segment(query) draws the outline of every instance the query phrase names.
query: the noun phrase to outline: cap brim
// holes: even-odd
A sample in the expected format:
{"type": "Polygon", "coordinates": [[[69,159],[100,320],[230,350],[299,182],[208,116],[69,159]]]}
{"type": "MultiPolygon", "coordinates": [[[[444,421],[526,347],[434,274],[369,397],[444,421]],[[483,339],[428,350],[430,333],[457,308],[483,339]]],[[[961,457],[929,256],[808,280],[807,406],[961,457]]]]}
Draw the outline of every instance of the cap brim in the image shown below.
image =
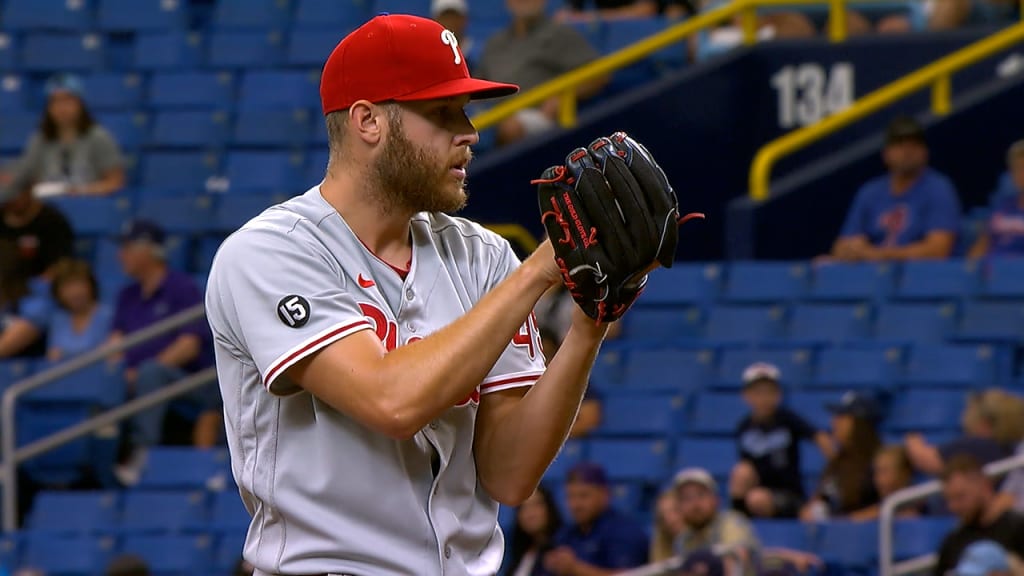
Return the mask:
{"type": "Polygon", "coordinates": [[[425,89],[394,98],[395,101],[410,101],[438,99],[458,96],[469,95],[472,100],[478,100],[505,97],[516,93],[520,90],[517,85],[472,78],[460,78],[437,84],[425,89]]]}

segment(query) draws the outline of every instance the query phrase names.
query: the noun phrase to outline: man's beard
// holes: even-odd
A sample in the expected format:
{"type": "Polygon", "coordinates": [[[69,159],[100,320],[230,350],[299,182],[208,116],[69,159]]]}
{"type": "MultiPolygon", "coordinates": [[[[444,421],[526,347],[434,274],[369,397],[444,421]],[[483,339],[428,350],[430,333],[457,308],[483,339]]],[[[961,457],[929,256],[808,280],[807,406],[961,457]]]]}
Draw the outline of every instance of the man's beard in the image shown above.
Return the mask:
{"type": "Polygon", "coordinates": [[[711,524],[714,519],[714,514],[705,515],[701,514],[694,514],[684,519],[687,526],[694,531],[701,531],[711,524]]]}
{"type": "Polygon", "coordinates": [[[468,195],[461,184],[457,184],[450,171],[450,162],[440,159],[417,146],[405,136],[400,119],[392,116],[389,120],[389,133],[380,155],[371,168],[369,193],[373,195],[385,215],[398,211],[411,213],[422,212],[454,212],[464,208],[468,195]]]}

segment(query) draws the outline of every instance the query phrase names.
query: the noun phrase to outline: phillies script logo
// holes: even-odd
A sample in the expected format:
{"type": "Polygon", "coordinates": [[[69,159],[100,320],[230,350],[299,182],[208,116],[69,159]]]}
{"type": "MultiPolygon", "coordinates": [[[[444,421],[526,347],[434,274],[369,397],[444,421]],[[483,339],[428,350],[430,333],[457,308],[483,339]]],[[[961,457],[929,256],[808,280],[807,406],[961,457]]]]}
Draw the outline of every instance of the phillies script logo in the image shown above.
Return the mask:
{"type": "Polygon", "coordinates": [[[580,235],[584,248],[589,248],[593,241],[593,240],[587,233],[576,210],[568,192],[563,192],[563,199],[579,235],[580,235]]]}
{"type": "MultiPolygon", "coordinates": [[[[391,352],[397,348],[398,332],[398,327],[396,323],[389,320],[383,310],[372,304],[359,303],[360,310],[373,326],[376,335],[384,345],[387,351],[391,352]]],[[[456,404],[457,408],[463,406],[471,402],[477,406],[480,400],[479,386],[467,398],[456,404]]],[[[421,336],[411,336],[403,344],[409,344],[421,340],[421,336]]]]}

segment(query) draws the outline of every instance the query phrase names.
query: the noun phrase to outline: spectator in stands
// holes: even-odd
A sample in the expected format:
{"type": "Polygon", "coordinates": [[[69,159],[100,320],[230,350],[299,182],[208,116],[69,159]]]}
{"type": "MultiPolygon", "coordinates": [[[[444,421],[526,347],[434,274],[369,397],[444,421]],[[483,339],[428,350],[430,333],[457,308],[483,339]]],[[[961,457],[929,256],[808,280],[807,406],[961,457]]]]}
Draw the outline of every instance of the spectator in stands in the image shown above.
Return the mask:
{"type": "MultiPolygon", "coordinates": [[[[602,418],[602,404],[600,394],[589,385],[569,434],[570,438],[581,438],[587,436],[600,425],[602,418]]],[[[560,346],[561,339],[548,330],[542,329],[540,331],[542,348],[544,353],[546,365],[550,364],[560,346]]]]}
{"type": "Polygon", "coordinates": [[[476,52],[473,50],[477,47],[473,38],[466,34],[469,20],[469,8],[467,0],[431,0],[431,17],[455,35],[458,45],[466,59],[470,68],[475,68],[476,52]]]}
{"type": "Polygon", "coordinates": [[[879,23],[879,30],[885,32],[905,32],[913,30],[948,30],[966,26],[989,25],[1012,20],[1017,0],[934,0],[930,2],[921,2],[914,6],[909,14],[900,14],[887,17],[879,23]]]}
{"type": "MultiPolygon", "coordinates": [[[[1010,423],[1005,431],[1005,439],[1015,445],[1014,453],[1016,457],[1024,454],[1024,397],[1016,394],[1007,393],[1006,397],[1003,402],[1006,420],[1010,423]]],[[[1024,469],[1018,469],[1009,473],[1000,487],[999,499],[1005,508],[1024,513],[1024,469]]]]}
{"type": "Polygon", "coordinates": [[[54,265],[61,259],[72,256],[74,236],[71,226],[63,214],[57,209],[41,201],[32,194],[32,180],[22,172],[11,185],[14,193],[0,208],[0,238],[14,242],[17,248],[17,256],[23,273],[30,277],[50,276],[54,265]]]}
{"type": "MultiPolygon", "coordinates": [[[[134,282],[123,288],[118,297],[113,324],[113,341],[203,303],[202,295],[190,276],[182,272],[169,268],[165,260],[165,234],[158,224],[145,220],[137,220],[128,223],[120,239],[119,257],[124,271],[134,282]]],[[[201,319],[125,351],[123,360],[125,380],[129,390],[140,396],[155,391],[213,364],[209,331],[205,321],[201,319]]],[[[146,449],[160,443],[167,404],[161,404],[134,417],[133,422],[135,451],[128,462],[117,469],[118,479],[127,486],[135,484],[144,461],[146,449]]],[[[212,385],[189,396],[188,400],[204,412],[197,423],[196,435],[201,427],[217,426],[213,414],[219,411],[219,392],[212,385]]]]}
{"type": "Polygon", "coordinates": [[[946,462],[942,475],[944,497],[948,508],[960,521],[956,529],[945,538],[940,546],[938,562],[933,573],[937,576],[943,576],[956,567],[969,545],[982,540],[993,540],[1019,559],[1024,558],[1024,517],[1012,510],[1006,510],[997,502],[993,480],[985,475],[980,462],[968,454],[958,454],[946,462]]]}
{"type": "Polygon", "coordinates": [[[1014,194],[1001,195],[994,202],[993,210],[985,230],[970,249],[968,256],[969,258],[1016,256],[1024,256],[1024,140],[1019,140],[1011,146],[1007,154],[1007,161],[1014,194]]]}
{"type": "Polygon", "coordinates": [[[19,259],[16,244],[0,237],[0,358],[11,358],[15,357],[38,358],[44,356],[46,351],[46,330],[49,325],[53,307],[47,282],[40,278],[28,278],[24,273],[19,259]]]}
{"type": "Polygon", "coordinates": [[[995,542],[988,540],[982,540],[970,544],[963,552],[955,569],[951,572],[951,576],[1011,576],[1015,574],[1020,574],[1019,565],[1015,571],[1010,555],[1002,546],[995,542]]]}
{"type": "Polygon", "coordinates": [[[48,334],[48,360],[57,361],[88,352],[102,345],[109,339],[113,317],[113,310],[98,301],[98,283],[88,263],[78,260],[63,260],[55,266],[51,288],[52,296],[57,308],[50,319],[48,334]]]}
{"type": "Polygon", "coordinates": [[[124,162],[121,151],[113,136],[94,119],[83,99],[82,83],[75,75],[62,74],[52,77],[46,84],[47,103],[37,133],[32,136],[18,164],[18,172],[26,174],[33,183],[39,183],[38,192],[86,195],[108,195],[122,189],[125,179],[124,162]]]}
{"type": "Polygon", "coordinates": [[[780,405],[782,397],[780,382],[781,373],[775,365],[758,362],[746,368],[742,376],[744,384],[743,397],[752,410],[737,426],[736,437],[739,459],[730,476],[729,492],[733,508],[754,517],[796,517],[805,500],[800,463],[800,442],[813,440],[828,459],[832,454],[833,445],[828,433],[816,429],[798,414],[780,405]]]}
{"type": "Polygon", "coordinates": [[[506,569],[503,573],[507,576],[546,576],[542,560],[545,554],[553,548],[555,536],[562,527],[562,519],[553,495],[547,488],[542,485],[516,510],[516,522],[510,539],[509,554],[505,560],[506,569]]]}
{"type": "Polygon", "coordinates": [[[545,569],[556,576],[567,576],[597,574],[610,574],[616,571],[637,567],[647,563],[648,543],[644,528],[627,515],[611,507],[609,483],[604,469],[596,464],[584,462],[576,465],[570,470],[566,480],[566,496],[572,522],[561,529],[555,540],[556,547],[544,555],[543,564],[545,569]]]}
{"type": "MultiPolygon", "coordinates": [[[[513,21],[507,29],[499,32],[487,40],[478,63],[477,72],[480,77],[498,81],[517,83],[524,92],[597,59],[598,53],[577,30],[566,25],[555,22],[546,15],[546,0],[505,0],[513,21]]],[[[558,107],[558,97],[549,100],[537,108],[526,109],[500,123],[497,128],[497,143],[508,144],[555,127],[558,107]]],[[[606,78],[578,87],[577,98],[585,99],[597,94],[606,82],[606,78]]]]}
{"type": "Polygon", "coordinates": [[[676,543],[677,553],[687,555],[703,549],[711,549],[720,554],[728,554],[740,563],[745,573],[751,573],[760,544],[749,521],[740,513],[730,510],[721,510],[718,485],[706,470],[698,468],[686,468],[677,473],[673,481],[684,526],[676,543]]]}
{"type": "Polygon", "coordinates": [[[961,418],[962,436],[940,446],[931,445],[921,434],[913,433],[906,436],[904,443],[909,459],[916,470],[925,474],[940,475],[945,461],[956,454],[967,453],[983,465],[1010,456],[1019,441],[1019,422],[1013,421],[1017,414],[1013,409],[1015,405],[1011,395],[1005,391],[993,388],[980,392],[969,392],[961,418]]]}
{"type": "Polygon", "coordinates": [[[106,570],[106,576],[150,576],[151,572],[146,562],[141,558],[134,555],[126,554],[117,557],[111,561],[106,570]]]}
{"type": "Polygon", "coordinates": [[[846,393],[838,403],[829,404],[828,408],[832,415],[832,435],[838,449],[826,465],[816,493],[801,511],[800,516],[803,521],[821,521],[828,517],[845,516],[878,503],[879,499],[872,478],[872,460],[881,446],[877,425],[880,415],[876,400],[870,395],[851,391],[846,393]]]}
{"type": "Polygon", "coordinates": [[[695,551],[687,556],[680,567],[678,573],[679,576],[723,576],[733,571],[728,571],[726,564],[722,557],[716,554],[712,550],[706,549],[695,551]]]}
{"type": "Polygon", "coordinates": [[[649,555],[649,562],[662,562],[675,556],[675,543],[683,528],[683,521],[679,508],[678,499],[674,488],[669,488],[661,493],[656,502],[649,555]]]}
{"type": "MultiPolygon", "coordinates": [[[[757,39],[768,40],[779,38],[809,38],[817,35],[817,29],[809,17],[798,11],[783,10],[766,13],[762,12],[757,15],[757,39]]],[[[725,52],[742,45],[743,39],[741,16],[737,15],[728,24],[717,27],[709,31],[702,31],[693,37],[690,44],[690,52],[697,59],[725,52]]],[[[730,2],[732,0],[695,0],[702,12],[713,10],[730,2]]]]}
{"type": "Polygon", "coordinates": [[[562,22],[581,21],[588,21],[597,19],[608,20],[653,17],[657,15],[663,15],[669,18],[675,18],[685,15],[692,15],[695,11],[691,0],[566,0],[564,8],[558,11],[555,19],[562,22]]]}
{"type": "MultiPolygon", "coordinates": [[[[898,444],[886,446],[880,449],[874,457],[872,473],[873,481],[876,493],[881,501],[897,491],[908,487],[912,484],[914,472],[903,446],[898,444]]],[[[850,519],[858,521],[875,520],[879,515],[881,506],[877,503],[849,514],[850,519]]],[[[908,506],[900,509],[897,513],[900,517],[911,517],[919,515],[920,509],[914,506],[908,506]]]]}
{"type": "Polygon", "coordinates": [[[955,188],[948,178],[928,166],[928,149],[923,128],[913,118],[897,117],[888,126],[883,158],[890,173],[869,181],[860,188],[849,211],[841,232],[832,249],[831,258],[842,261],[877,261],[946,258],[951,254],[959,227],[960,205],[955,188]]]}

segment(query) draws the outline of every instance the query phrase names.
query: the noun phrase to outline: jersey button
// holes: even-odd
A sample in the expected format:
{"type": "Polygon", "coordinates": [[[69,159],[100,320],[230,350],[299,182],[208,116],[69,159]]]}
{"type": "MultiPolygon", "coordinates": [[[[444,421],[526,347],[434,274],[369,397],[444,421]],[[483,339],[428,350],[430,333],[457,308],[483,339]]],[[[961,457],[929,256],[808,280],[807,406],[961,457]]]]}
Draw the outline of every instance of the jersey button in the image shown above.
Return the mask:
{"type": "Polygon", "coordinates": [[[407,327],[408,331],[414,333],[416,332],[416,327],[414,324],[410,323],[406,325],[408,326],[407,327]]]}
{"type": "Polygon", "coordinates": [[[438,427],[438,423],[435,421],[431,421],[429,425],[430,428],[436,430],[438,427]]]}
{"type": "Polygon", "coordinates": [[[451,556],[451,547],[449,546],[445,546],[444,552],[445,558],[450,558],[451,556]]]}
{"type": "Polygon", "coordinates": [[[411,301],[414,297],[414,293],[412,289],[411,288],[406,290],[406,296],[407,300],[411,301]]]}

